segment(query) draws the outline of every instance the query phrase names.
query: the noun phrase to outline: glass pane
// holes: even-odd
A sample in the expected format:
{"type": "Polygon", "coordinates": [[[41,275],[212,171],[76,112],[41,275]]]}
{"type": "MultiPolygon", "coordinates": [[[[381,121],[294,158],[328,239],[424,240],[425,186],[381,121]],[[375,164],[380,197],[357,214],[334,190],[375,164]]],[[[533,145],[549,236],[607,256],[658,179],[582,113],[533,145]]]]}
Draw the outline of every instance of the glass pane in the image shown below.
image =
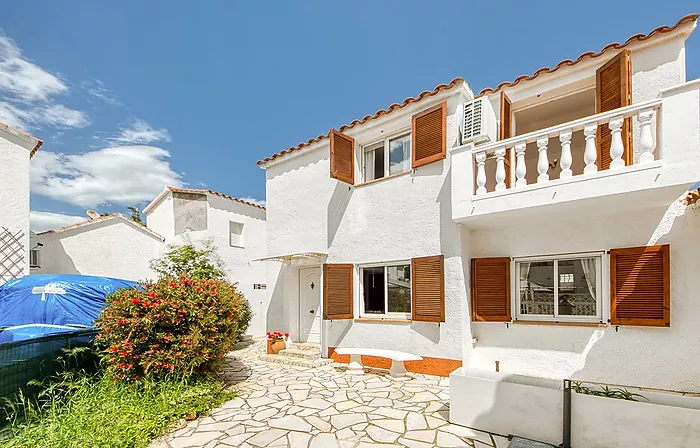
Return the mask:
{"type": "Polygon", "coordinates": [[[364,171],[365,181],[370,181],[384,177],[384,147],[382,142],[381,144],[365,149],[364,162],[365,173],[364,171]]]}
{"type": "Polygon", "coordinates": [[[389,141],[389,175],[396,174],[410,170],[410,161],[411,157],[410,152],[411,147],[410,134],[408,135],[396,138],[389,141]]]}
{"type": "Polygon", "coordinates": [[[392,312],[411,313],[411,290],[410,265],[403,265],[401,266],[391,266],[387,267],[388,297],[388,312],[392,312]]]}
{"type": "Polygon", "coordinates": [[[561,260],[558,263],[559,281],[559,315],[596,316],[596,258],[583,258],[585,259],[567,260],[561,260]]]}
{"type": "Polygon", "coordinates": [[[519,285],[520,299],[520,313],[524,315],[530,314],[541,315],[550,315],[554,316],[554,261],[538,261],[536,262],[523,262],[519,263],[520,273],[519,285]]]}
{"type": "Polygon", "coordinates": [[[373,268],[363,268],[363,289],[364,307],[365,313],[372,314],[385,314],[384,306],[385,304],[384,271],[384,267],[375,267],[373,268]]]}

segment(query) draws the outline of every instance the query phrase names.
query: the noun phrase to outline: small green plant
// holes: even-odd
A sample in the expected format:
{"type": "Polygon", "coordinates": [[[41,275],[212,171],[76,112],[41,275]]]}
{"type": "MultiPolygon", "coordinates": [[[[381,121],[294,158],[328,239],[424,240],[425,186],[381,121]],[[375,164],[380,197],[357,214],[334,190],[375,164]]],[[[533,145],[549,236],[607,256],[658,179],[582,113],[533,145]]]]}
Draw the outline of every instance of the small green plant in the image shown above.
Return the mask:
{"type": "Polygon", "coordinates": [[[209,238],[196,245],[191,242],[180,245],[169,245],[168,250],[162,257],[151,261],[151,269],[158,274],[160,278],[172,278],[187,277],[193,279],[217,279],[222,280],[226,279],[225,266],[217,252],[217,248],[209,238]]]}
{"type": "Polygon", "coordinates": [[[572,389],[577,393],[611,398],[620,399],[631,401],[638,401],[637,397],[646,400],[644,396],[634,393],[622,388],[612,388],[606,385],[600,386],[599,390],[585,386],[579,381],[572,381],[572,389]]]}

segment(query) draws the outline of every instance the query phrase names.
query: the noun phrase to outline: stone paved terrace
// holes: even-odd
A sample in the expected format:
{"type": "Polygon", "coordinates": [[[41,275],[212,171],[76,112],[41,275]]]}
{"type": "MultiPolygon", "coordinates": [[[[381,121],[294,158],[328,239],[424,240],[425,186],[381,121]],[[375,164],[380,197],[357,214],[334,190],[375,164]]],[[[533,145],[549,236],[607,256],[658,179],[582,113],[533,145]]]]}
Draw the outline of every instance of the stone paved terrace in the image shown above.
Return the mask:
{"type": "Polygon", "coordinates": [[[396,381],[384,375],[372,373],[362,376],[349,376],[336,366],[305,368],[265,362],[259,359],[265,348],[264,341],[257,341],[248,347],[229,353],[225,370],[226,379],[238,390],[238,397],[224,404],[202,419],[190,422],[183,428],[153,443],[150,448],[221,447],[236,447],[249,448],[262,447],[325,448],[402,447],[417,448],[440,447],[505,448],[509,444],[506,438],[451,424],[447,421],[449,410],[449,379],[417,374],[410,380],[396,381]]]}

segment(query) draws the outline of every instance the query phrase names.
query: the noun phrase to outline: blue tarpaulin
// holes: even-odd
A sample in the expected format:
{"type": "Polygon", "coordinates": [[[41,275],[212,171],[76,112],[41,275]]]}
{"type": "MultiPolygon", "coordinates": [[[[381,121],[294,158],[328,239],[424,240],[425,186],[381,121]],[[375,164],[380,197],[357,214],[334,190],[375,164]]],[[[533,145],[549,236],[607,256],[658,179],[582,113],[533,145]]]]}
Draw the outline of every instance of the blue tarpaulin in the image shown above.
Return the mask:
{"type": "Polygon", "coordinates": [[[43,274],[39,275],[31,275],[11,280],[0,286],[0,343],[38,337],[50,334],[73,331],[82,328],[92,328],[105,303],[105,297],[121,288],[135,288],[139,286],[136,282],[105,277],[59,274],[43,274]]]}

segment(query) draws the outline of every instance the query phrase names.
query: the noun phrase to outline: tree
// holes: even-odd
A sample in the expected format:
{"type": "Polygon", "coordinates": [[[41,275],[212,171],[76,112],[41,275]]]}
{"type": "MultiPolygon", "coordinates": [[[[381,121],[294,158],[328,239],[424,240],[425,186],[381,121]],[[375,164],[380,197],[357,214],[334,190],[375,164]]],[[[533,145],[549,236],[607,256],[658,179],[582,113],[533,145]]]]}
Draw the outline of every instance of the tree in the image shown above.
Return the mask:
{"type": "Polygon", "coordinates": [[[214,279],[225,280],[226,276],[224,263],[217,252],[217,248],[210,238],[202,241],[198,246],[191,242],[180,245],[168,245],[168,251],[161,257],[151,261],[151,269],[157,273],[161,278],[174,278],[185,277],[195,279],[214,279]]]}
{"type": "Polygon", "coordinates": [[[141,225],[145,225],[141,218],[140,213],[138,208],[134,206],[127,207],[127,209],[131,212],[130,219],[141,225]]]}

